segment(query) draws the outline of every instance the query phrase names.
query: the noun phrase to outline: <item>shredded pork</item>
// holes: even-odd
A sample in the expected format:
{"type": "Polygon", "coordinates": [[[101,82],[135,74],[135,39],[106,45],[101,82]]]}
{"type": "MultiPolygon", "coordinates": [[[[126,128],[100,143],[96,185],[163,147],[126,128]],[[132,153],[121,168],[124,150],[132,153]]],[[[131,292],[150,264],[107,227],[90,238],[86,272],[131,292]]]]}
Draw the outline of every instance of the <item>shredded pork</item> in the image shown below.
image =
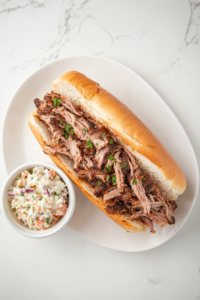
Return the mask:
{"type": "Polygon", "coordinates": [[[131,221],[138,220],[147,225],[152,233],[155,233],[153,222],[163,226],[176,223],[172,212],[177,208],[176,203],[165,198],[158,187],[152,181],[140,168],[135,157],[126,149],[117,143],[117,137],[110,134],[108,130],[99,122],[84,113],[81,108],[77,109],[74,105],[71,99],[61,99],[60,95],[53,92],[45,95],[43,100],[36,98],[34,102],[37,108],[38,118],[47,125],[52,135],[51,144],[44,147],[44,153],[50,155],[55,155],[58,153],[68,156],[74,163],[73,167],[76,171],[79,178],[88,182],[94,190],[94,194],[107,204],[106,209],[107,213],[114,214],[125,215],[131,221]]]}

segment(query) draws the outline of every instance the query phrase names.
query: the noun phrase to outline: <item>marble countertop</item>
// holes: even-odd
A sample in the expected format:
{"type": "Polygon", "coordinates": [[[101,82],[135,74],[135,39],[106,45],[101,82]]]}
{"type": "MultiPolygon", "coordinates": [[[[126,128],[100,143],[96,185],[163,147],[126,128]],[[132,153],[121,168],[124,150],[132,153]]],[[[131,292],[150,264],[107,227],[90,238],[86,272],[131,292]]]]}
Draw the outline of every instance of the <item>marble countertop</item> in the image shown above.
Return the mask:
{"type": "MultiPolygon", "coordinates": [[[[75,0],[70,1],[66,0],[0,0],[0,80],[1,84],[0,95],[0,128],[7,104],[18,85],[30,74],[38,68],[55,59],[70,55],[92,54],[113,59],[129,67],[145,79],[162,97],[180,120],[192,144],[199,164],[200,160],[200,89],[199,85],[200,71],[200,0],[75,0]]],[[[67,227],[54,236],[43,240],[31,240],[19,235],[11,229],[1,213],[0,218],[0,298],[4,300],[17,299],[117,299],[179,299],[200,299],[200,196],[198,196],[195,206],[185,225],[170,241],[155,249],[140,253],[123,253],[102,248],[84,239],[67,227]]],[[[6,176],[1,156],[0,189],[6,176]]]]}

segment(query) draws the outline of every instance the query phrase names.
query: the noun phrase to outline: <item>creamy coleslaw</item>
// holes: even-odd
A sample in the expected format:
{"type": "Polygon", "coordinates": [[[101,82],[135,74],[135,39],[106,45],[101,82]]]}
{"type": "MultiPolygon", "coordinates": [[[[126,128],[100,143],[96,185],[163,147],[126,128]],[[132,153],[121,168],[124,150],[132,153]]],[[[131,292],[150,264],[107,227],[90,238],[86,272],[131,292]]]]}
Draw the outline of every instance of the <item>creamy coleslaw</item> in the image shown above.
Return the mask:
{"type": "Polygon", "coordinates": [[[30,229],[37,230],[44,230],[48,228],[52,225],[59,221],[60,218],[66,213],[68,205],[68,192],[67,188],[65,184],[57,173],[53,169],[49,170],[41,166],[37,166],[30,170],[24,170],[9,189],[8,192],[8,200],[11,201],[11,207],[14,211],[16,218],[23,221],[25,225],[29,226],[30,229]]]}

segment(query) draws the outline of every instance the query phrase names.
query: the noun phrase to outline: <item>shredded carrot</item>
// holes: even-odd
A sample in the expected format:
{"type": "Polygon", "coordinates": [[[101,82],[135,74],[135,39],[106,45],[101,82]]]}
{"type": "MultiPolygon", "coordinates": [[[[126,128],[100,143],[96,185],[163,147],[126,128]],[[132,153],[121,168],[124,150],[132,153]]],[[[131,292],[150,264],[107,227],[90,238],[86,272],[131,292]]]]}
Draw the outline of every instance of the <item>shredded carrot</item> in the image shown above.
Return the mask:
{"type": "Polygon", "coordinates": [[[57,222],[62,216],[61,214],[61,216],[57,216],[53,215],[53,219],[57,222]]]}
{"type": "Polygon", "coordinates": [[[23,181],[22,179],[19,183],[19,187],[22,187],[23,185],[23,181]]]}
{"type": "Polygon", "coordinates": [[[60,215],[54,215],[53,217],[60,219],[62,216],[60,215]]]}
{"type": "Polygon", "coordinates": [[[36,224],[37,228],[38,227],[45,222],[42,220],[40,222],[39,220],[36,224]]]}
{"type": "Polygon", "coordinates": [[[66,210],[66,207],[62,207],[61,210],[63,212],[67,211],[66,210]]]}
{"type": "Polygon", "coordinates": [[[61,209],[62,212],[65,212],[67,208],[66,209],[67,205],[64,203],[62,208],[61,209]]]}
{"type": "Polygon", "coordinates": [[[54,175],[55,177],[56,173],[54,170],[50,169],[50,172],[53,177],[54,175]]]}
{"type": "Polygon", "coordinates": [[[22,175],[24,178],[27,178],[28,174],[29,173],[23,172],[22,175]]]}
{"type": "Polygon", "coordinates": [[[21,211],[18,211],[18,219],[20,220],[22,216],[22,215],[21,211]]]}
{"type": "Polygon", "coordinates": [[[52,203],[48,202],[46,202],[50,205],[52,205],[52,203]]]}
{"type": "Polygon", "coordinates": [[[39,208],[38,206],[37,211],[40,212],[41,210],[40,206],[39,208]]]}

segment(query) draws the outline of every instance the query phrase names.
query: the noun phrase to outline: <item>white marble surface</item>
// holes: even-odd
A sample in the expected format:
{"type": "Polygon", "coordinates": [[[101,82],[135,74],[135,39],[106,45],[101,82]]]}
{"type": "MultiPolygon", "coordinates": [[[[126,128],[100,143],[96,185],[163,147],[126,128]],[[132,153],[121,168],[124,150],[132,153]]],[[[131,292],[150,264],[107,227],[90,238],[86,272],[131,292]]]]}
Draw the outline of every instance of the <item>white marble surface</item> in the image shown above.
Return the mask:
{"type": "MultiPolygon", "coordinates": [[[[163,98],[179,119],[188,135],[193,146],[199,163],[200,161],[200,89],[199,85],[200,71],[200,0],[83,0],[70,1],[66,0],[37,0],[0,0],[0,80],[1,84],[0,95],[0,125],[2,120],[8,101],[19,84],[33,71],[48,62],[67,55],[95,54],[113,59],[131,68],[144,78],[163,98]]],[[[0,299],[123,299],[182,299],[200,299],[200,205],[198,196],[194,209],[185,225],[175,237],[165,244],[153,250],[142,253],[121,253],[102,248],[87,241],[68,228],[64,229],[56,235],[44,240],[31,240],[17,234],[8,225],[1,214],[0,219],[0,299]]],[[[1,158],[0,187],[6,176],[1,158]]]]}

